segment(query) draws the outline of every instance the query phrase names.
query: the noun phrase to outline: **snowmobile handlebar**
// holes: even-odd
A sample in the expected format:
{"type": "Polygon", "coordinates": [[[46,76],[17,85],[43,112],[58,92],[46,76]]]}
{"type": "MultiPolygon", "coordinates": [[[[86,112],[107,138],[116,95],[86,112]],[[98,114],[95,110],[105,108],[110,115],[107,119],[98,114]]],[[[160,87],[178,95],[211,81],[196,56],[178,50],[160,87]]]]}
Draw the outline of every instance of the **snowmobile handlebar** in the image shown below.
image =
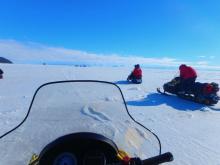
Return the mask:
{"type": "Polygon", "coordinates": [[[165,153],[154,157],[149,158],[145,160],[142,160],[142,165],[154,165],[162,163],[169,162],[174,160],[172,153],[168,152],[165,153]]]}
{"type": "Polygon", "coordinates": [[[143,160],[141,160],[141,159],[137,157],[138,158],[132,158],[127,162],[122,161],[122,162],[114,164],[107,164],[110,165],[156,165],[167,162],[170,162],[174,160],[172,153],[168,152],[167,151],[166,153],[153,157],[143,160]]]}

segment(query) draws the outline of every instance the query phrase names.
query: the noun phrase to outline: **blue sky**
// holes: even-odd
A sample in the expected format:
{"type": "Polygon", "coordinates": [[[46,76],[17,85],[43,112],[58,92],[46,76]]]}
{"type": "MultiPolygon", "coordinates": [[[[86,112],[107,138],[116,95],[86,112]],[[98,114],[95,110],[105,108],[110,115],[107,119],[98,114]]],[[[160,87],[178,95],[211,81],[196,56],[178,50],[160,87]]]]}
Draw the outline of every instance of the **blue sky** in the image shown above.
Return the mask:
{"type": "Polygon", "coordinates": [[[124,56],[130,55],[151,58],[161,58],[165,57],[178,59],[181,61],[193,61],[210,65],[218,65],[220,60],[220,1],[208,0],[18,0],[8,0],[6,1],[0,0],[0,39],[6,40],[11,39],[21,42],[33,42],[55,47],[62,47],[68,49],[84,51],[100,54],[118,54],[124,56]]]}

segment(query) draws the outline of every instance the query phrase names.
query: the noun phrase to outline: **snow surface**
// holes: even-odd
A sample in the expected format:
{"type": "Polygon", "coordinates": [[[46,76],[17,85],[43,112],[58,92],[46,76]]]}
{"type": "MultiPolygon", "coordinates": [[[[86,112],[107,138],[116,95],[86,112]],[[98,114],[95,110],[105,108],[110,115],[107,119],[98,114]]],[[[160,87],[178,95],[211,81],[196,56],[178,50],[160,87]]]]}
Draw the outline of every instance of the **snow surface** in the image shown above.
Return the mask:
{"type": "MultiPolygon", "coordinates": [[[[156,92],[156,88],[161,86],[166,82],[173,78],[177,70],[143,69],[143,83],[138,85],[136,84],[129,84],[125,81],[128,75],[133,68],[115,67],[82,67],[60,66],[34,65],[9,65],[5,64],[0,66],[4,71],[4,78],[0,80],[0,108],[0,135],[17,125],[24,117],[27,111],[34,93],[37,88],[44,83],[52,81],[65,80],[102,80],[116,83],[122,90],[129,110],[133,117],[158,135],[162,144],[162,152],[172,151],[175,161],[168,164],[187,165],[192,165],[196,164],[205,165],[220,165],[220,130],[220,111],[210,109],[209,107],[180,99],[174,96],[168,97],[161,95],[156,92]]],[[[220,71],[200,71],[197,81],[204,82],[215,82],[220,83],[219,75],[220,71]]],[[[93,111],[89,107],[85,108],[81,115],[92,115],[93,111]]],[[[113,93],[109,93],[111,97],[106,98],[106,100],[117,100],[113,93]]],[[[105,114],[100,120],[109,120],[109,116],[105,114]]],[[[220,102],[214,107],[220,110],[220,102]]],[[[4,165],[0,160],[0,165],[4,165]]]]}

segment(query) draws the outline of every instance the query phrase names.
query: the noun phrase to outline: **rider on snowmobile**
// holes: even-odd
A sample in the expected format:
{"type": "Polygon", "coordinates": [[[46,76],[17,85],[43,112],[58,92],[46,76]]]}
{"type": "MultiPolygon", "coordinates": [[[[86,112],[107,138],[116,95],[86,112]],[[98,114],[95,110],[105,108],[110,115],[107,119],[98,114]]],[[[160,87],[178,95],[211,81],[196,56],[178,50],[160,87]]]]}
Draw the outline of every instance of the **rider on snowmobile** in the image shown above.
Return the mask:
{"type": "Polygon", "coordinates": [[[139,64],[137,64],[133,67],[136,67],[134,69],[128,77],[127,80],[129,81],[130,80],[134,83],[141,83],[142,81],[142,71],[139,64]]]}
{"type": "Polygon", "coordinates": [[[193,84],[194,84],[197,77],[197,74],[194,68],[191,67],[184,64],[182,64],[179,66],[180,76],[180,86],[178,94],[184,94],[185,92],[190,90],[191,87],[192,89],[193,84]]]}
{"type": "Polygon", "coordinates": [[[168,95],[167,92],[173,94],[177,95],[182,98],[199,103],[208,105],[212,105],[217,104],[220,99],[220,98],[217,93],[219,90],[219,86],[217,83],[213,82],[209,83],[205,83],[195,82],[197,75],[196,71],[191,67],[183,64],[179,67],[180,72],[179,76],[174,78],[170,81],[164,84],[163,86],[164,92],[161,92],[159,87],[158,89],[157,87],[157,91],[162,94],[168,95]]]}

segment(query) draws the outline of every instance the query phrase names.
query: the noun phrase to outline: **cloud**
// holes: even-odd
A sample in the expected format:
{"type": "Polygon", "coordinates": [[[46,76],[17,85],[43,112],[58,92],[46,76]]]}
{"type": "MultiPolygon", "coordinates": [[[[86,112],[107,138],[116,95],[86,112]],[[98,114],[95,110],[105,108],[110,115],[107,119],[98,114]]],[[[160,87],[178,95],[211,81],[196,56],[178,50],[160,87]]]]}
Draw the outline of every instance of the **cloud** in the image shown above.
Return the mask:
{"type": "Polygon", "coordinates": [[[213,56],[207,56],[201,55],[196,57],[201,58],[205,59],[203,58],[212,59],[210,60],[215,59],[215,56],[211,55],[213,56]]]}
{"type": "Polygon", "coordinates": [[[197,62],[196,63],[196,64],[201,65],[208,65],[208,62],[206,61],[199,61],[197,62]]]}
{"type": "Polygon", "coordinates": [[[209,56],[209,59],[215,59],[215,56],[209,56]]]}
{"type": "Polygon", "coordinates": [[[18,64],[40,64],[44,63],[48,64],[69,65],[83,64],[87,65],[110,66],[128,66],[133,65],[138,63],[143,66],[170,67],[176,67],[182,63],[190,65],[207,65],[207,62],[202,61],[195,63],[187,61],[181,61],[177,59],[173,58],[166,57],[160,58],[147,58],[133,55],[123,56],[116,54],[97,54],[79,50],[68,49],[60,47],[54,47],[32,42],[19,42],[15,40],[0,40],[0,56],[4,57],[18,64]]]}
{"type": "Polygon", "coordinates": [[[197,57],[201,58],[205,58],[207,56],[202,55],[197,57]]]}
{"type": "Polygon", "coordinates": [[[15,63],[46,63],[51,64],[58,63],[62,64],[63,63],[71,64],[80,63],[92,64],[103,65],[127,65],[134,64],[138,63],[147,65],[151,64],[158,65],[176,65],[177,62],[176,59],[164,57],[165,58],[152,58],[138,57],[133,55],[127,56],[123,56],[116,54],[99,54],[89,53],[85,51],[76,50],[68,49],[60,47],[53,47],[31,42],[18,42],[14,40],[0,40],[0,55],[7,58],[11,60],[15,63]]]}

